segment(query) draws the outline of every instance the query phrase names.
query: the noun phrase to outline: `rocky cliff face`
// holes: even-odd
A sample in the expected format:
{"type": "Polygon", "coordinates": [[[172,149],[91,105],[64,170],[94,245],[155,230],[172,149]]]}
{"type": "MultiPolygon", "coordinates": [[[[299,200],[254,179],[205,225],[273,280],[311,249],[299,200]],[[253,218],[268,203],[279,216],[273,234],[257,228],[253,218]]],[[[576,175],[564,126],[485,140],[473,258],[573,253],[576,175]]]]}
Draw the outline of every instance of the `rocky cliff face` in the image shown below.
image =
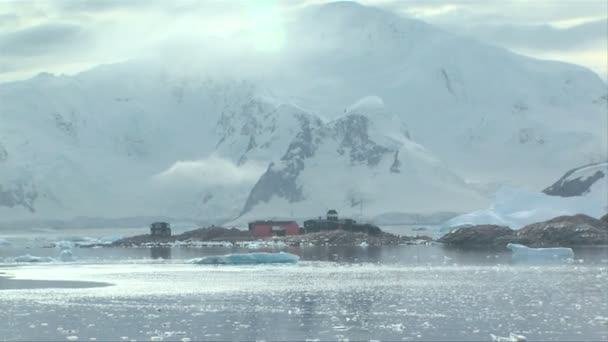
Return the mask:
{"type": "Polygon", "coordinates": [[[251,191],[243,212],[244,217],[255,215],[270,215],[274,212],[290,212],[297,216],[315,216],[332,208],[349,215],[358,214],[364,206],[366,214],[377,214],[393,211],[423,211],[424,207],[432,203],[440,207],[459,210],[482,203],[484,199],[424,148],[411,140],[405,124],[396,116],[388,112],[379,97],[367,97],[352,105],[341,118],[325,123],[317,120],[303,119],[302,129],[294,139],[281,159],[271,164],[251,191]],[[458,195],[463,202],[451,203],[441,198],[452,198],[458,195]]]}

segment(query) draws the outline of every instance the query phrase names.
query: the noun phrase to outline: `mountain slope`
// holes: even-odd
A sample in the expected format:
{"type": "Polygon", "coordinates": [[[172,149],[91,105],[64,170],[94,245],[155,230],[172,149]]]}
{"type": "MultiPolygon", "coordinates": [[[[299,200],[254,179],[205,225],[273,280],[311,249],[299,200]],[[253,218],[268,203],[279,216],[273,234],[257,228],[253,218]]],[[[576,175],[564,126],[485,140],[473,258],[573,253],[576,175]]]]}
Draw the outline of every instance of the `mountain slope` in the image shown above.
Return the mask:
{"type": "Polygon", "coordinates": [[[366,94],[375,94],[383,98],[389,111],[399,113],[415,134],[413,138],[431,150],[467,179],[486,182],[507,180],[530,189],[536,189],[546,184],[547,180],[559,177],[558,170],[567,168],[573,164],[584,164],[605,160],[607,154],[608,100],[606,84],[594,73],[581,67],[564,63],[537,60],[512,53],[503,49],[444,32],[432,26],[378,9],[362,6],[355,3],[337,3],[311,8],[291,27],[286,49],[288,58],[279,75],[268,84],[287,96],[294,96],[293,101],[331,118],[348,104],[366,94]],[[519,165],[526,165],[526,172],[520,172],[519,165]],[[298,82],[308,75],[310,82],[298,82]]]}
{"type": "Polygon", "coordinates": [[[485,199],[466,185],[464,181],[450,171],[428,151],[410,139],[406,126],[395,116],[387,112],[381,99],[377,97],[366,97],[349,107],[343,116],[325,124],[318,120],[307,121],[280,160],[271,165],[253,188],[244,207],[245,218],[260,216],[270,217],[290,213],[298,217],[313,217],[333,208],[342,213],[350,215],[363,213],[367,216],[390,212],[433,212],[435,207],[458,211],[474,208],[485,203],[485,199]]]}
{"type": "MultiPolygon", "coordinates": [[[[175,61],[138,60],[99,67],[73,76],[39,75],[27,81],[0,84],[0,216],[5,219],[142,216],[146,215],[224,220],[243,215],[316,215],[327,207],[369,214],[468,210],[482,200],[464,181],[509,183],[531,189],[541,188],[569,167],[607,160],[607,86],[591,71],[569,64],[536,60],[441,31],[431,25],[349,2],[308,7],[286,30],[285,45],[273,53],[257,52],[240,39],[227,40],[233,55],[202,64],[195,57],[177,66],[175,61]],[[352,107],[348,105],[369,94],[377,94],[352,107]]],[[[211,56],[214,47],[194,47],[211,56]]]]}

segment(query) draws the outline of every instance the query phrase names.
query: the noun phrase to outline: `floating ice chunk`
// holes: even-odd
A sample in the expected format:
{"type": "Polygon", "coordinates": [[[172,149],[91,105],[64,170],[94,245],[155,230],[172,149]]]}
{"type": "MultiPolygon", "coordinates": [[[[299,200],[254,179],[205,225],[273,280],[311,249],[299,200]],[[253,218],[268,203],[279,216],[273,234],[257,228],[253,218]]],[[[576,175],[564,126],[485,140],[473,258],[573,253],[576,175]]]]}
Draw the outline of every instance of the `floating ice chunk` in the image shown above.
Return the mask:
{"type": "Polygon", "coordinates": [[[516,262],[563,262],[574,259],[574,251],[570,248],[563,247],[551,248],[530,248],[526,246],[518,244],[509,243],[506,247],[513,252],[512,256],[512,260],[516,262]]]}
{"type": "Polygon", "coordinates": [[[365,241],[364,241],[360,243],[360,247],[368,247],[368,243],[365,241]]]}
{"type": "Polygon", "coordinates": [[[15,258],[15,262],[26,262],[35,263],[48,262],[52,262],[57,261],[53,258],[49,257],[43,257],[33,256],[29,254],[19,256],[15,258]]]}
{"type": "Polygon", "coordinates": [[[74,261],[74,258],[71,250],[69,249],[65,249],[61,251],[60,256],[60,260],[64,262],[74,261]]]}
{"type": "Polygon", "coordinates": [[[222,264],[243,265],[258,264],[281,263],[297,263],[299,260],[299,256],[289,253],[281,252],[279,253],[259,253],[237,254],[230,254],[222,256],[211,256],[189,260],[188,263],[199,264],[222,264]]]}
{"type": "Polygon", "coordinates": [[[493,334],[490,334],[492,341],[497,342],[524,342],[528,340],[525,336],[512,333],[511,334],[510,332],[509,337],[498,336],[493,334]]]}

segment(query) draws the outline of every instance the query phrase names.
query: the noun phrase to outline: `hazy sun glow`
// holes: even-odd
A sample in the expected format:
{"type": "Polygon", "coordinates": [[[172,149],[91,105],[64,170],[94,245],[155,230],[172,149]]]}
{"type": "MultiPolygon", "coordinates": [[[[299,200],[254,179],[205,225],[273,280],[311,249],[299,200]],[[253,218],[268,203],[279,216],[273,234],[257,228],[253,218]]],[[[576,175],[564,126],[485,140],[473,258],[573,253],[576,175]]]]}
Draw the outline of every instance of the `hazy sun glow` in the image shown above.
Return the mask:
{"type": "Polygon", "coordinates": [[[253,1],[248,3],[248,17],[250,25],[249,31],[253,44],[259,51],[274,52],[280,51],[285,42],[286,36],[284,25],[284,19],[281,10],[275,0],[266,0],[264,1],[253,1]]]}

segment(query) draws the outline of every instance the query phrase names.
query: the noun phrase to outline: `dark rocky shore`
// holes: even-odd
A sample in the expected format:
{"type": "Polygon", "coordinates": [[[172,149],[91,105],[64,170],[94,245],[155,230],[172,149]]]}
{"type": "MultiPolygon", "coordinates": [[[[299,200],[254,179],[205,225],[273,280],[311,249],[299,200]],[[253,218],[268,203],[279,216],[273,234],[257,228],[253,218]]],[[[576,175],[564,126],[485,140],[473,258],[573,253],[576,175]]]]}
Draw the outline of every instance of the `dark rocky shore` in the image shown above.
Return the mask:
{"type": "Polygon", "coordinates": [[[505,250],[508,243],[516,243],[525,245],[529,247],[574,247],[600,245],[608,245],[608,215],[604,215],[600,220],[586,215],[579,214],[572,216],[560,216],[547,221],[531,224],[518,230],[513,230],[506,226],[488,225],[467,226],[456,228],[437,241],[448,246],[465,249],[476,249],[505,250]]]}
{"type": "Polygon", "coordinates": [[[227,242],[235,244],[259,241],[274,244],[282,244],[292,246],[308,245],[321,246],[390,245],[403,244],[418,244],[432,241],[431,237],[423,236],[410,237],[396,235],[385,232],[377,234],[369,234],[361,232],[353,232],[341,230],[336,230],[280,237],[271,237],[261,240],[257,239],[248,231],[241,230],[234,228],[211,227],[202,228],[167,237],[152,236],[148,234],[130,237],[118,240],[104,247],[131,247],[165,245],[178,245],[182,246],[199,245],[203,242],[214,243],[227,242]]]}
{"type": "MultiPolygon", "coordinates": [[[[481,225],[457,227],[436,241],[448,247],[471,250],[506,250],[507,243],[517,243],[532,247],[575,247],[599,245],[608,245],[608,214],[599,219],[580,214],[572,216],[560,216],[547,221],[531,224],[515,231],[507,226],[481,225]]],[[[248,231],[213,226],[208,228],[202,228],[167,237],[152,236],[147,234],[120,239],[105,247],[179,246],[199,246],[219,244],[248,244],[260,242],[264,244],[298,246],[370,246],[432,243],[433,239],[427,236],[400,236],[384,232],[376,234],[338,230],[279,237],[271,237],[261,240],[257,239],[248,231]]]]}
{"type": "Polygon", "coordinates": [[[247,231],[245,231],[234,228],[213,227],[201,228],[179,234],[166,237],[153,236],[148,234],[140,235],[121,239],[114,242],[109,247],[124,247],[139,246],[149,244],[163,244],[174,243],[178,241],[186,242],[191,241],[222,242],[230,242],[251,241],[256,239],[247,231]]]}

